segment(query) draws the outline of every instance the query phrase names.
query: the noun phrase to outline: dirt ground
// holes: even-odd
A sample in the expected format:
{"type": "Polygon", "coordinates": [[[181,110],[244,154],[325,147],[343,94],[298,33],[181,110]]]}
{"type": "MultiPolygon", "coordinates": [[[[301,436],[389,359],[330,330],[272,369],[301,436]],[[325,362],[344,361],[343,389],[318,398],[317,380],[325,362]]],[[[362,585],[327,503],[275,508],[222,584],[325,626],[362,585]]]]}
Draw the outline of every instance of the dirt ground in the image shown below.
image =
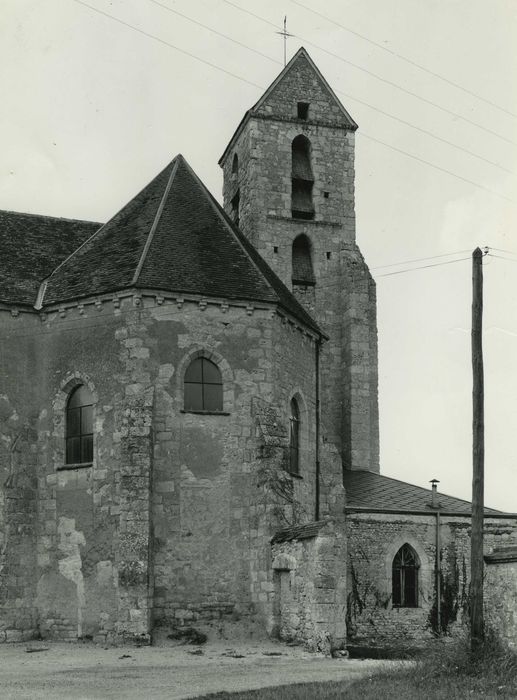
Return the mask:
{"type": "Polygon", "coordinates": [[[300,682],[334,680],[354,680],[371,673],[388,662],[364,660],[332,659],[306,652],[299,648],[270,642],[240,644],[232,648],[227,642],[206,644],[202,647],[164,645],[149,647],[105,647],[91,643],[39,643],[0,645],[0,697],[4,700],[11,698],[37,700],[45,698],[75,700],[133,699],[144,700],[177,700],[196,697],[210,692],[240,690],[300,682]]]}

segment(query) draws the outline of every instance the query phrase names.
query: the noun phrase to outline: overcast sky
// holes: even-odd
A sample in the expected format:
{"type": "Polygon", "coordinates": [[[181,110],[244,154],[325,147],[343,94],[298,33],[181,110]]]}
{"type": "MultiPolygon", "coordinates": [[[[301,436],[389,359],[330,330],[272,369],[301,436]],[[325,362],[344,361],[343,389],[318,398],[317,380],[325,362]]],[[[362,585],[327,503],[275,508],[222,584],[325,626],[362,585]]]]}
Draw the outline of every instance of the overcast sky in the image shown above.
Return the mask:
{"type": "Polygon", "coordinates": [[[471,478],[470,260],[389,276],[385,273],[467,257],[475,246],[492,246],[495,257],[485,257],[486,504],[517,512],[517,5],[515,0],[335,0],[264,0],[260,3],[247,0],[86,0],[91,9],[75,0],[0,0],[0,209],[106,221],[180,151],[219,200],[222,180],[217,161],[242,116],[283,68],[283,41],[275,32],[288,14],[288,59],[303,44],[358,124],[356,198],[358,242],[378,283],[381,438],[381,472],[426,487],[431,478],[439,478],[442,491],[470,500],[471,478]],[[382,266],[421,258],[425,261],[391,267],[382,266]]]}

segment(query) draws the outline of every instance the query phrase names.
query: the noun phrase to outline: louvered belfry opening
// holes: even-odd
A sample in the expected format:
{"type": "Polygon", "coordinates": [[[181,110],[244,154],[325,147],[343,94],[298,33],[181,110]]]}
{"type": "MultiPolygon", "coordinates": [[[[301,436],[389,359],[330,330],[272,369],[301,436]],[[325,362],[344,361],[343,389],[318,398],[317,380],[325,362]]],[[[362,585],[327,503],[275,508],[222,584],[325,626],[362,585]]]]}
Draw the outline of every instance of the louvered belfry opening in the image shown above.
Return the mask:
{"type": "Polygon", "coordinates": [[[310,219],[314,219],[314,209],[312,195],[314,181],[311,164],[311,145],[309,139],[303,135],[299,135],[292,141],[292,199],[291,206],[293,218],[310,219]]]}
{"type": "Polygon", "coordinates": [[[293,241],[292,252],[292,283],[300,285],[315,285],[315,280],[311,256],[311,246],[307,235],[301,234],[293,241]]]}

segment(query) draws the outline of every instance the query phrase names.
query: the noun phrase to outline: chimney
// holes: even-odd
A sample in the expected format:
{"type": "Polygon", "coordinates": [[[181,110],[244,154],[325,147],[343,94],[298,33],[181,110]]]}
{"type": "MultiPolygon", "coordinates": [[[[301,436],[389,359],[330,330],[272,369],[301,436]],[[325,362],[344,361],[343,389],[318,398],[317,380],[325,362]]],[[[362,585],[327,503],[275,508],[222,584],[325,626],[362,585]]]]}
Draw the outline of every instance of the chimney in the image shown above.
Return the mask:
{"type": "Polygon", "coordinates": [[[429,481],[432,485],[431,502],[431,504],[430,504],[432,508],[436,509],[440,508],[440,506],[438,498],[437,488],[437,484],[440,483],[438,479],[433,479],[429,481]]]}

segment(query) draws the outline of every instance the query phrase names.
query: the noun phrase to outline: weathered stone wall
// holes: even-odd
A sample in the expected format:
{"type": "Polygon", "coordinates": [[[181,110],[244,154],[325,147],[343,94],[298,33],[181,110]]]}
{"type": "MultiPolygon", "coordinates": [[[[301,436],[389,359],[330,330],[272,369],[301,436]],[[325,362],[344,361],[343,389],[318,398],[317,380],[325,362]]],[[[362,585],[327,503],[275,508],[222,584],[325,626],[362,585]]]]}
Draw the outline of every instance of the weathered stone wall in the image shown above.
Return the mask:
{"type": "MultiPolygon", "coordinates": [[[[354,182],[354,133],[327,88],[304,59],[298,62],[251,114],[222,163],[224,178],[224,203],[226,211],[231,214],[235,192],[240,191],[240,227],[287,286],[309,310],[329,338],[321,349],[322,438],[338,450],[344,468],[379,471],[377,384],[377,350],[375,285],[355,241],[354,182]],[[313,220],[292,219],[291,210],[291,143],[301,133],[310,140],[312,169],[314,178],[313,197],[315,215],[313,220]],[[314,287],[292,284],[292,244],[300,233],[309,239],[316,283],[314,287]],[[297,119],[297,101],[310,102],[308,120],[297,119]],[[239,161],[238,174],[232,172],[235,153],[239,161]]],[[[339,468],[325,476],[336,484],[340,481],[339,468]]],[[[334,469],[335,461],[329,458],[328,469],[334,469]]]]}
{"type": "Polygon", "coordinates": [[[295,538],[272,545],[274,579],[274,631],[281,639],[305,644],[310,650],[328,653],[332,650],[344,648],[346,637],[346,569],[344,563],[346,559],[346,541],[343,530],[335,527],[331,520],[326,523],[315,523],[292,533],[295,538]],[[309,529],[318,531],[308,534],[309,529]],[[322,525],[318,530],[314,525],[322,525]]]}
{"type": "Polygon", "coordinates": [[[517,547],[502,546],[495,549],[492,554],[485,558],[485,579],[484,584],[485,602],[485,622],[488,628],[496,632],[503,641],[513,648],[517,648],[517,547]]]}
{"type": "MultiPolygon", "coordinates": [[[[441,517],[440,530],[441,604],[439,621],[436,604],[436,519],[435,515],[387,514],[347,514],[348,564],[347,631],[349,644],[360,647],[408,648],[421,646],[438,634],[454,635],[460,631],[467,618],[470,572],[470,519],[462,517],[441,517]],[[397,551],[406,542],[416,551],[420,562],[418,608],[392,607],[392,562],[397,551]]],[[[495,518],[485,520],[484,537],[486,553],[503,544],[517,543],[517,524],[516,520],[495,518]]],[[[490,578],[485,587],[488,609],[496,600],[490,578]]],[[[489,613],[488,619],[496,619],[489,613]]]]}
{"type": "Polygon", "coordinates": [[[34,607],[36,587],[37,480],[37,429],[39,400],[44,392],[34,377],[34,368],[38,366],[37,344],[34,338],[40,324],[33,315],[16,310],[0,309],[0,641],[18,641],[31,637],[36,633],[37,623],[34,607]]]}

